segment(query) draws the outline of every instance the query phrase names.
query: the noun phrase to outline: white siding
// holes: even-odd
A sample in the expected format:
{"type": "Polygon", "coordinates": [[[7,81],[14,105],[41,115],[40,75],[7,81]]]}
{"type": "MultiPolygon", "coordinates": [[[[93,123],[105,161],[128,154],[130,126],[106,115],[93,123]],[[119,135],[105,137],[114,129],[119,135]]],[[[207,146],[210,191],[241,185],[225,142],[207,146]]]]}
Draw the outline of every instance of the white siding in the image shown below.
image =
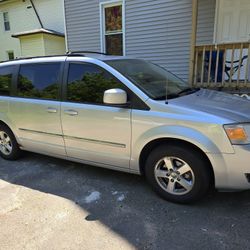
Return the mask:
{"type": "Polygon", "coordinates": [[[57,55],[64,54],[65,52],[65,41],[64,37],[61,37],[44,34],[43,37],[44,39],[45,55],[57,55]]]}
{"type": "Polygon", "coordinates": [[[51,29],[59,32],[64,33],[64,27],[63,4],[63,0],[42,0],[44,1],[38,0],[33,0],[34,3],[36,7],[38,13],[45,28],[47,29],[51,29]]]}
{"type": "Polygon", "coordinates": [[[41,56],[45,55],[45,51],[44,44],[43,35],[39,34],[35,34],[37,35],[27,36],[29,37],[25,36],[21,38],[21,49],[22,53],[21,55],[22,57],[37,56],[41,56]]]}
{"type": "MultiPolygon", "coordinates": [[[[15,1],[7,1],[0,4],[0,60],[7,60],[7,55],[6,51],[14,51],[16,57],[19,57],[21,54],[21,49],[19,39],[10,37],[11,35],[17,33],[31,30],[40,28],[40,25],[33,8],[26,8],[31,6],[30,1],[17,0],[15,1]],[[10,25],[11,31],[4,31],[3,18],[3,12],[9,12],[10,25]]],[[[60,32],[64,32],[63,2],[63,0],[34,0],[35,5],[45,28],[55,30],[60,32]]],[[[33,53],[33,51],[30,52],[33,53]]]]}
{"type": "Polygon", "coordinates": [[[216,4],[216,0],[199,0],[198,11],[198,18],[197,23],[198,21],[197,28],[197,44],[201,45],[204,44],[212,44],[213,42],[214,31],[215,17],[216,4]]]}
{"type": "Polygon", "coordinates": [[[0,52],[0,60],[8,60],[7,56],[6,51],[11,50],[9,51],[14,51],[15,57],[20,57],[21,53],[20,43],[18,39],[10,37],[11,35],[18,32],[32,29],[36,28],[39,24],[34,14],[34,11],[25,7],[28,5],[20,0],[9,3],[7,2],[0,5],[0,45],[1,43],[0,52]],[[10,21],[10,31],[4,31],[3,19],[2,12],[8,12],[10,21]]]}

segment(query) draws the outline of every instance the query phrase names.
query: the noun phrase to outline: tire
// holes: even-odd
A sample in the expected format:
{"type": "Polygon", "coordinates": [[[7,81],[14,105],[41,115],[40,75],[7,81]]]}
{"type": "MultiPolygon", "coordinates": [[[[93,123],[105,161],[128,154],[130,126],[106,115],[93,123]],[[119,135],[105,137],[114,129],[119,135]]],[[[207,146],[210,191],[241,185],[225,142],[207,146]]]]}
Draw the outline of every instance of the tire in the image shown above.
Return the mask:
{"type": "Polygon", "coordinates": [[[204,196],[209,190],[211,182],[211,173],[208,164],[203,156],[198,152],[185,146],[177,145],[170,145],[166,144],[158,147],[151,152],[146,161],[145,168],[145,175],[153,190],[163,198],[169,201],[177,203],[190,203],[198,200],[204,196]]]}
{"type": "Polygon", "coordinates": [[[15,160],[19,158],[21,154],[21,151],[14,135],[10,129],[6,126],[2,125],[0,125],[0,155],[3,159],[10,160],[15,160]]]}

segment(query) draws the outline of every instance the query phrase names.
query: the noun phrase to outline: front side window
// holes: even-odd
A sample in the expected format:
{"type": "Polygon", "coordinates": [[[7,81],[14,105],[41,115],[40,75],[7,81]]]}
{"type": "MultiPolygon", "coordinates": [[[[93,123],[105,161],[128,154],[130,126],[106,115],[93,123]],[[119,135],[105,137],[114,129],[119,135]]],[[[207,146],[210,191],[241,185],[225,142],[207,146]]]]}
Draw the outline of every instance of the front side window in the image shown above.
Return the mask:
{"type": "Polygon", "coordinates": [[[110,55],[123,55],[123,33],[122,12],[122,5],[115,5],[117,6],[105,7],[104,8],[104,28],[105,26],[104,34],[105,52],[110,55]]]}
{"type": "Polygon", "coordinates": [[[4,24],[4,29],[5,31],[9,31],[10,29],[9,15],[8,12],[4,12],[3,14],[4,24]]]}
{"type": "Polygon", "coordinates": [[[31,64],[21,65],[18,79],[17,94],[20,97],[33,98],[53,100],[58,100],[59,86],[58,80],[59,80],[60,63],[47,63],[45,64],[31,64]]]}
{"type": "Polygon", "coordinates": [[[122,84],[113,76],[109,73],[103,69],[95,65],[91,64],[85,64],[71,63],[69,67],[68,81],[67,88],[67,100],[73,102],[87,103],[94,104],[103,104],[103,96],[105,91],[109,89],[116,88],[124,88],[122,84]]]}
{"type": "Polygon", "coordinates": [[[13,72],[14,68],[13,66],[6,66],[4,67],[0,67],[0,95],[5,96],[9,96],[10,94],[10,89],[12,77],[13,72]]]}

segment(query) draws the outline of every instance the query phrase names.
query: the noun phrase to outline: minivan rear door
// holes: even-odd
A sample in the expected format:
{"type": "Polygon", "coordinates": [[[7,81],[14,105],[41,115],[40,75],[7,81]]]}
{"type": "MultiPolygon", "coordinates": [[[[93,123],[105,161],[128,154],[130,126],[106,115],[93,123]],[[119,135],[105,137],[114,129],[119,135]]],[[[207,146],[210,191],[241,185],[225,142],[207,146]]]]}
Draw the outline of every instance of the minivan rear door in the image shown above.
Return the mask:
{"type": "Polygon", "coordinates": [[[62,132],[60,116],[60,85],[63,62],[53,61],[55,62],[37,63],[28,63],[20,65],[19,73],[16,80],[15,95],[9,99],[9,117],[15,126],[18,132],[18,136],[22,146],[31,151],[48,153],[54,155],[66,155],[65,150],[64,141],[62,136],[62,132]]]}

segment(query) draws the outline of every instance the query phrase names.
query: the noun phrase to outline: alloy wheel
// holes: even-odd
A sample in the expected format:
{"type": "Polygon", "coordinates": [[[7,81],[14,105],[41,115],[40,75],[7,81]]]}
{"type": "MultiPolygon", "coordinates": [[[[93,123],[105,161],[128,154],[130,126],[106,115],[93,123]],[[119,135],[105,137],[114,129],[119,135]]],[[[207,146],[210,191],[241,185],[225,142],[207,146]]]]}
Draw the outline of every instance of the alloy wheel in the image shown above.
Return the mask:
{"type": "Polygon", "coordinates": [[[3,131],[0,131],[0,149],[1,153],[7,156],[11,154],[12,152],[12,148],[13,150],[11,139],[7,133],[3,131]]]}
{"type": "Polygon", "coordinates": [[[176,195],[182,195],[186,194],[191,191],[194,185],[195,179],[195,177],[191,167],[184,161],[183,160],[176,157],[164,157],[157,162],[154,169],[154,174],[157,182],[163,190],[171,194],[176,195]]]}

